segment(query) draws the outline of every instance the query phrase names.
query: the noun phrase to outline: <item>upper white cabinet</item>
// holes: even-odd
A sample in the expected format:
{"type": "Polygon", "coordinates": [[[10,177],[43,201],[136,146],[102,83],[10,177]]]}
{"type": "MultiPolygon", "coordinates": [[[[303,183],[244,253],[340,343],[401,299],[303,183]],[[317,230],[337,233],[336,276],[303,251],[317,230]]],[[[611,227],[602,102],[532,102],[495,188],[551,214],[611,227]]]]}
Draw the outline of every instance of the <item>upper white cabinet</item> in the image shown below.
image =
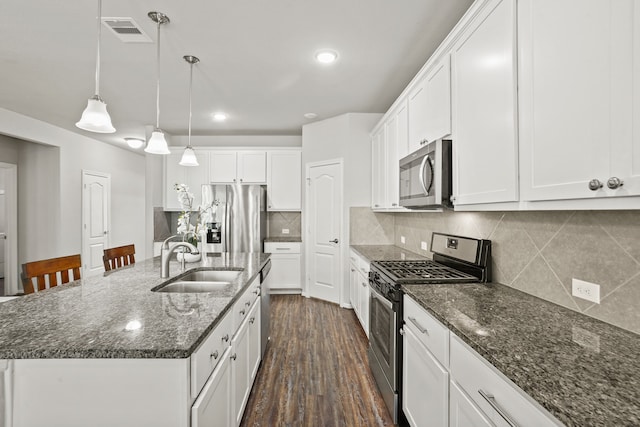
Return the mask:
{"type": "Polygon", "coordinates": [[[398,160],[410,154],[409,148],[408,107],[408,101],[404,99],[398,103],[396,108],[391,113],[389,121],[395,121],[397,130],[396,137],[397,156],[398,160]]]}
{"type": "Polygon", "coordinates": [[[521,199],[527,201],[627,196],[640,194],[640,4],[633,0],[520,0],[518,4],[519,55],[521,199]]]}
{"type": "Polygon", "coordinates": [[[301,151],[297,150],[293,151],[269,151],[267,155],[268,172],[267,183],[268,188],[267,195],[268,200],[267,207],[268,211],[301,211],[301,151]]]}
{"type": "Polygon", "coordinates": [[[164,157],[164,206],[165,210],[181,210],[174,187],[175,184],[186,184],[194,195],[194,199],[192,208],[196,211],[202,200],[202,185],[209,183],[209,151],[194,149],[196,153],[198,161],[200,165],[196,167],[179,165],[184,149],[183,147],[171,147],[171,154],[164,157]]]}
{"type": "Polygon", "coordinates": [[[380,126],[377,131],[375,131],[371,138],[372,160],[372,200],[371,205],[372,209],[381,209],[386,207],[386,200],[387,196],[386,191],[387,183],[386,150],[386,145],[385,126],[380,126]]]}
{"type": "Polygon", "coordinates": [[[418,80],[408,96],[408,124],[409,146],[408,154],[420,148],[420,146],[451,134],[451,92],[450,69],[450,58],[447,54],[437,62],[418,80]]]}
{"type": "Polygon", "coordinates": [[[266,167],[267,163],[266,159],[267,155],[266,151],[219,151],[215,150],[210,152],[210,182],[218,184],[232,183],[255,184],[266,184],[267,178],[266,167]]]}
{"type": "Polygon", "coordinates": [[[516,39],[516,13],[515,0],[488,0],[462,33],[452,49],[451,58],[452,62],[454,191],[455,205],[518,201],[517,134],[516,39]]]}

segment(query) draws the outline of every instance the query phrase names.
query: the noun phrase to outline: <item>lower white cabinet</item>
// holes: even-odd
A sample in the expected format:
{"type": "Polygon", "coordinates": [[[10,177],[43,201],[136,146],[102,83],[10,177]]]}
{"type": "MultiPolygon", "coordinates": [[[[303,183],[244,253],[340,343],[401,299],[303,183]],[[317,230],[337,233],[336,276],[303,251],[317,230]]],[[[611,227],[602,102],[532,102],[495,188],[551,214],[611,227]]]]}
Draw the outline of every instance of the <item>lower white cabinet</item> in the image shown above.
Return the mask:
{"type": "Polygon", "coordinates": [[[234,387],[233,394],[233,425],[237,426],[240,424],[246,403],[250,390],[249,343],[249,325],[248,320],[244,320],[240,327],[234,336],[231,343],[231,351],[232,381],[234,387]]]}
{"type": "Polygon", "coordinates": [[[205,385],[200,395],[192,407],[191,414],[191,427],[228,427],[232,425],[231,411],[232,405],[232,397],[231,393],[232,387],[232,378],[230,360],[231,348],[228,347],[220,359],[215,370],[205,385]]]}
{"type": "Polygon", "coordinates": [[[270,273],[270,293],[275,294],[282,294],[301,293],[302,288],[301,283],[301,242],[265,242],[264,249],[266,253],[271,253],[271,258],[272,265],[270,273]]]}
{"type": "Polygon", "coordinates": [[[350,252],[350,276],[350,298],[351,304],[356,314],[367,337],[369,336],[369,302],[370,294],[368,282],[369,262],[361,257],[352,250],[350,252]]]}
{"type": "Polygon", "coordinates": [[[449,427],[467,427],[471,426],[478,427],[490,427],[494,426],[482,412],[460,388],[455,381],[450,381],[450,413],[449,417],[450,421],[449,427]]]}

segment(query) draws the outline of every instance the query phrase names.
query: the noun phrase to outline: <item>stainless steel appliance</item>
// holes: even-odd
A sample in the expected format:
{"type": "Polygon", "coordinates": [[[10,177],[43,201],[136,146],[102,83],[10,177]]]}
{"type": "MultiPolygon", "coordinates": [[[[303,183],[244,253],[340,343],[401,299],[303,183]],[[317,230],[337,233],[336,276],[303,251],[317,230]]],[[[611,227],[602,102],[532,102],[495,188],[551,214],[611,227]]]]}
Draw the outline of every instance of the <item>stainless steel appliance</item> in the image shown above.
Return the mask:
{"type": "Polygon", "coordinates": [[[432,233],[431,246],[434,260],[414,261],[372,261],[369,275],[370,295],[369,342],[368,356],[370,368],[395,424],[406,424],[402,409],[402,343],[401,330],[403,319],[402,293],[401,284],[418,284],[488,282],[491,276],[491,241],[437,233],[432,233]]]}
{"type": "Polygon", "coordinates": [[[263,244],[267,231],[266,192],[266,186],[235,184],[231,185],[202,185],[202,192],[203,207],[217,201],[218,205],[215,213],[208,223],[207,242],[203,243],[205,252],[263,252],[263,244]]]}
{"type": "Polygon", "coordinates": [[[261,352],[262,358],[263,360],[270,337],[270,283],[269,285],[270,279],[269,274],[271,267],[271,260],[268,260],[267,262],[260,272],[261,319],[261,352]]]}
{"type": "Polygon", "coordinates": [[[452,175],[452,169],[451,140],[437,140],[432,142],[403,158],[399,160],[400,176],[399,200],[401,206],[412,209],[418,209],[444,207],[451,207],[452,175]]]}

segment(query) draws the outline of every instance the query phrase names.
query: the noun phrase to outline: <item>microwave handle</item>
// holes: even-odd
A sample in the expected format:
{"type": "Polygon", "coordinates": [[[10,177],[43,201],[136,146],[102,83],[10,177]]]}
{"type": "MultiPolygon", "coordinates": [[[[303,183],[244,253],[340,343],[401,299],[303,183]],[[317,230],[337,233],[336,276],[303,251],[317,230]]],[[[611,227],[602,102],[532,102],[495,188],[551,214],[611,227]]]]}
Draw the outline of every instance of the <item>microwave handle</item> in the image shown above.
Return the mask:
{"type": "Polygon", "coordinates": [[[426,164],[429,160],[429,156],[427,155],[423,158],[419,171],[419,175],[420,183],[423,189],[424,193],[428,196],[428,192],[425,181],[425,172],[426,164]]]}

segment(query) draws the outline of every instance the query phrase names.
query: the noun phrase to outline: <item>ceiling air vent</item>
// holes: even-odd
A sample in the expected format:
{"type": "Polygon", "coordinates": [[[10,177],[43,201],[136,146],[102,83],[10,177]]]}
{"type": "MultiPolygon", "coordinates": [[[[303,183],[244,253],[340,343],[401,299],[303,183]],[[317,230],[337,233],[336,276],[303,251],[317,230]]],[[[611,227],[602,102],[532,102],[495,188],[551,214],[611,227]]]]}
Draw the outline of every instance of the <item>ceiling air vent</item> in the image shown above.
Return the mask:
{"type": "Polygon", "coordinates": [[[103,17],[102,20],[103,24],[117,37],[122,41],[126,43],[150,43],[153,41],[132,18],[124,17],[103,17]]]}

